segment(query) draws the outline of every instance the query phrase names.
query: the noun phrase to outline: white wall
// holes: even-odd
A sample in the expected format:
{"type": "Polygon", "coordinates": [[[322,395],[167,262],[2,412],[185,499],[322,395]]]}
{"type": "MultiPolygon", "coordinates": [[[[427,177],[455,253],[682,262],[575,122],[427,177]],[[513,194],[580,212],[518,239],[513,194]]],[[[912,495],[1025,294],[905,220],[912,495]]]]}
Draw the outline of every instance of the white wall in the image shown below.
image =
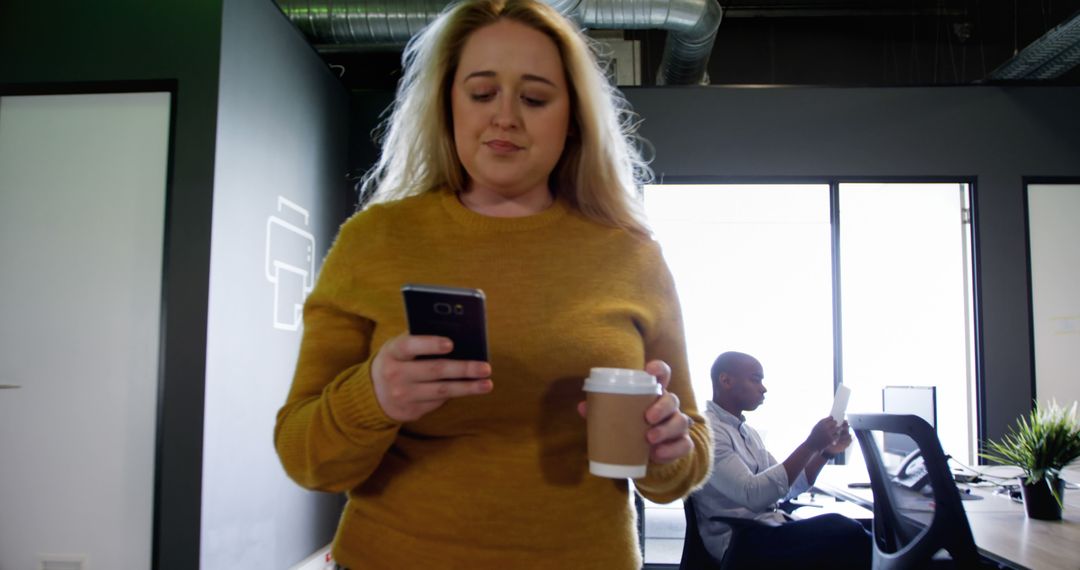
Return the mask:
{"type": "Polygon", "coordinates": [[[1080,293],[1080,184],[1030,184],[1028,188],[1028,220],[1031,255],[1031,269],[1036,391],[1037,400],[1042,403],[1055,399],[1064,406],[1080,399],[1080,293]]]}
{"type": "Polygon", "coordinates": [[[167,93],[3,97],[0,101],[0,316],[0,384],[22,385],[19,389],[0,390],[0,568],[14,570],[37,568],[43,555],[84,558],[86,569],[137,569],[150,567],[158,370],[159,322],[170,99],[167,93]]]}

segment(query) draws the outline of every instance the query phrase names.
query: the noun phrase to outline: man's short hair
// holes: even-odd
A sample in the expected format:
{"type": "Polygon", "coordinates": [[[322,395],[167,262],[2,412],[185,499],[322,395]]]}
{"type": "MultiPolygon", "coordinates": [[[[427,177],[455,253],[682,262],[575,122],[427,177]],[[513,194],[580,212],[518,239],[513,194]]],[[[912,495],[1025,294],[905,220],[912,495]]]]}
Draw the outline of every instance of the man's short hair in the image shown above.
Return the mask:
{"type": "Polygon", "coordinates": [[[721,373],[731,373],[738,362],[751,357],[747,354],[734,351],[728,351],[719,355],[714,362],[711,369],[711,378],[715,389],[721,373]]]}

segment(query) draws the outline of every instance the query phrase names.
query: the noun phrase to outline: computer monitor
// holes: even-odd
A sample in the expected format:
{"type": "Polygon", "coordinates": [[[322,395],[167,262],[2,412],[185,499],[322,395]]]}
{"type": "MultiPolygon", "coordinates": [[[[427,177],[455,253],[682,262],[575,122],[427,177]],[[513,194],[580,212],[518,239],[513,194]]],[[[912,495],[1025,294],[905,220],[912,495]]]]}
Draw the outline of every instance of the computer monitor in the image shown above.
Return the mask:
{"type": "MultiPolygon", "coordinates": [[[[885,386],[882,392],[883,412],[889,414],[907,414],[919,416],[925,420],[936,430],[936,386],[885,386]]],[[[884,452],[903,456],[915,450],[917,446],[911,438],[902,434],[884,433],[883,448],[884,452]]]]}

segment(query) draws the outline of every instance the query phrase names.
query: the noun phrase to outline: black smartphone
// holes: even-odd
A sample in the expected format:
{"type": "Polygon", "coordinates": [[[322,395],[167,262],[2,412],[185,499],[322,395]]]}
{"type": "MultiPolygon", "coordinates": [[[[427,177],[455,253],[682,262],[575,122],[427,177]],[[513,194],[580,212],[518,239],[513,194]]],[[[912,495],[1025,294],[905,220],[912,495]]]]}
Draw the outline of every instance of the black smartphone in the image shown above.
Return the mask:
{"type": "Polygon", "coordinates": [[[454,350],[444,355],[426,355],[418,358],[441,358],[484,361],[488,361],[488,351],[486,329],[485,296],[481,290],[476,289],[416,284],[405,284],[402,289],[409,331],[413,335],[434,335],[451,338],[454,350]]]}

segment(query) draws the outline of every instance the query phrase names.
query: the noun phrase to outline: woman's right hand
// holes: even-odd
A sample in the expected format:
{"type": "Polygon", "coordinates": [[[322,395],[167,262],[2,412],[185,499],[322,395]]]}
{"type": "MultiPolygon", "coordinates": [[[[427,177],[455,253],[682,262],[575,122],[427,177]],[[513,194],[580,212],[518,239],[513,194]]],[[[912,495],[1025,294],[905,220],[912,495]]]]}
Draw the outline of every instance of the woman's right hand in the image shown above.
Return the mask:
{"type": "Polygon", "coordinates": [[[449,338],[434,336],[417,336],[402,334],[384,344],[372,362],[371,373],[375,394],[379,404],[388,417],[397,422],[413,421],[436,409],[451,398],[489,393],[493,389],[490,364],[486,362],[443,359],[430,359],[416,360],[417,356],[447,354],[453,349],[449,338]]]}

